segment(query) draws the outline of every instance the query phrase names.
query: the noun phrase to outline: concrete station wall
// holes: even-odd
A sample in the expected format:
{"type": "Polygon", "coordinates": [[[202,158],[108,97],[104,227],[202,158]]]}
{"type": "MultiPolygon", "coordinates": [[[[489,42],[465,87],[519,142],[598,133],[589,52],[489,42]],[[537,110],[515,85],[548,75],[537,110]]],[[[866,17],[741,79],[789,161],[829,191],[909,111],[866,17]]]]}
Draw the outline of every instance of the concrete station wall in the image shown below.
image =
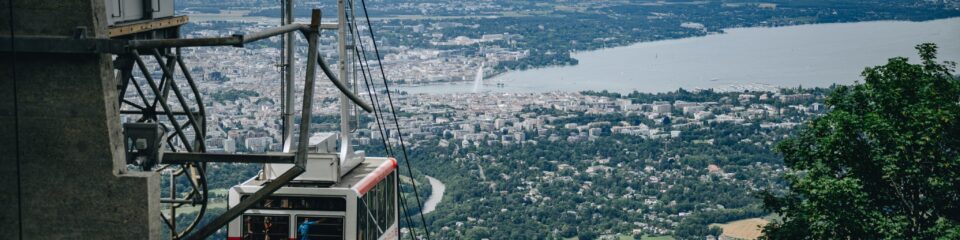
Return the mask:
{"type": "MultiPolygon", "coordinates": [[[[93,54],[10,53],[10,46],[0,46],[0,193],[0,239],[154,239],[159,237],[159,177],[154,173],[128,173],[124,168],[121,129],[119,121],[116,82],[113,75],[111,55],[93,54]]],[[[0,35],[10,38],[11,32],[17,36],[72,36],[76,27],[87,27],[87,38],[105,38],[107,34],[103,0],[0,0],[0,35]]]]}

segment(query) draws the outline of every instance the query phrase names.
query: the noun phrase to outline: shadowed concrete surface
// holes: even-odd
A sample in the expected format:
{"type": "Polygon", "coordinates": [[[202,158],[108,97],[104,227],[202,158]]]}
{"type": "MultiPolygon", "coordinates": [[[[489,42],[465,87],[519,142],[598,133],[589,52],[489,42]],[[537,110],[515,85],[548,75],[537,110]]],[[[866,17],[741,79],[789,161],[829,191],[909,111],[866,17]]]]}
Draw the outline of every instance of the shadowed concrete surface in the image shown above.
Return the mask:
{"type": "MultiPolygon", "coordinates": [[[[116,84],[109,54],[92,54],[11,53],[8,46],[2,46],[0,61],[0,167],[0,187],[3,193],[0,197],[0,231],[5,239],[151,239],[159,237],[159,177],[154,173],[127,173],[123,161],[122,134],[119,121],[116,84]]],[[[0,0],[0,34],[9,38],[12,32],[17,36],[72,36],[77,27],[87,27],[85,38],[106,38],[106,26],[103,0],[0,0]]]]}
{"type": "MultiPolygon", "coordinates": [[[[10,45],[0,46],[0,207],[0,222],[0,233],[6,238],[15,239],[19,238],[19,222],[18,179],[16,151],[15,126],[15,117],[12,56],[9,52],[10,45]]],[[[0,37],[9,37],[10,33],[9,0],[0,0],[0,37]]]]}

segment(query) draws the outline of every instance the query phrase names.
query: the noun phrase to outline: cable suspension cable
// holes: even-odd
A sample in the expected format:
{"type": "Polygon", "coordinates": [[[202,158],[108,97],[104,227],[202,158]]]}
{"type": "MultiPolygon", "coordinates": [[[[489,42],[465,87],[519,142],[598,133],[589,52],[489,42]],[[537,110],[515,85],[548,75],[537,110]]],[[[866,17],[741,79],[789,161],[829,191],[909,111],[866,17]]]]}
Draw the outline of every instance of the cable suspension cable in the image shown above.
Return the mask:
{"type": "MultiPolygon", "coordinates": [[[[411,239],[416,239],[416,234],[417,236],[412,220],[410,220],[410,216],[407,214],[408,210],[407,205],[405,199],[401,197],[402,198],[398,198],[400,203],[401,203],[401,207],[408,226],[408,229],[410,229],[411,235],[411,239]]],[[[399,191],[399,187],[400,181],[398,181],[398,193],[399,191]]],[[[403,237],[398,235],[398,239],[399,238],[403,237]]]]}
{"type": "Polygon", "coordinates": [[[378,231],[377,233],[381,235],[385,232],[384,231],[377,220],[373,215],[371,211],[370,212],[370,207],[363,198],[364,197],[360,197],[358,198],[366,211],[368,219],[372,221],[376,227],[378,231]]]}
{"type": "MultiPolygon", "coordinates": [[[[374,98],[374,93],[375,87],[371,87],[371,83],[367,76],[367,71],[362,63],[360,65],[365,85],[367,89],[368,95],[373,106],[376,124],[379,132],[381,136],[381,140],[384,146],[384,148],[388,156],[392,156],[393,154],[392,147],[388,144],[386,139],[386,135],[384,131],[385,126],[383,125],[382,118],[382,108],[380,107],[379,100],[374,98]]],[[[356,48],[355,51],[359,51],[356,48]]]]}
{"type": "MultiPolygon", "coordinates": [[[[354,36],[355,41],[360,42],[360,49],[354,48],[354,52],[358,56],[357,60],[360,61],[360,66],[363,79],[373,107],[377,126],[381,137],[381,141],[388,156],[393,156],[393,150],[391,145],[387,143],[387,137],[384,130],[386,123],[383,122],[382,110],[376,90],[376,86],[372,82],[372,71],[367,64],[366,53],[359,31],[356,27],[355,17],[350,16],[349,18],[353,24],[352,32],[354,36]],[[364,52],[361,55],[360,51],[364,52]]],[[[395,194],[400,209],[402,209],[403,217],[412,234],[410,239],[415,239],[416,233],[413,223],[408,213],[405,200],[402,195],[400,181],[396,181],[394,188],[398,189],[395,194]]],[[[397,234],[398,238],[402,238],[402,233],[398,223],[397,234]]],[[[351,12],[354,12],[353,1],[351,1],[351,12]]],[[[350,14],[354,16],[355,14],[350,14]]]]}
{"type": "MultiPolygon", "coordinates": [[[[361,4],[366,20],[370,37],[374,48],[375,55],[381,75],[387,95],[388,102],[390,106],[391,111],[398,133],[400,133],[400,129],[399,120],[396,113],[396,109],[393,103],[391,94],[382,62],[375,36],[369,16],[369,14],[364,0],[361,0],[361,4]]],[[[419,209],[420,217],[426,232],[426,238],[430,240],[430,235],[422,209],[423,207],[419,194],[415,179],[413,179],[413,174],[409,159],[407,150],[401,134],[398,134],[398,138],[408,172],[413,180],[411,181],[419,209]]]]}
{"type": "MultiPolygon", "coordinates": [[[[288,91],[285,87],[285,81],[291,81],[288,79],[285,80],[285,72],[291,70],[286,66],[291,63],[285,62],[286,56],[286,39],[287,33],[280,36],[279,68],[280,85],[280,99],[281,119],[287,114],[285,105],[286,103],[285,96],[285,92],[288,91]]],[[[280,0],[281,9],[280,16],[281,14],[280,22],[281,20],[280,26],[285,25],[286,21],[286,4],[283,2],[286,0],[280,0]]],[[[285,124],[285,121],[281,120],[281,135],[285,139],[287,133],[285,124]]]]}
{"type": "MultiPolygon", "coordinates": [[[[391,95],[380,55],[374,34],[372,30],[372,26],[366,6],[365,1],[363,0],[361,2],[367,23],[369,33],[371,38],[378,63],[378,65],[390,105],[391,111],[398,134],[398,138],[400,143],[408,174],[411,179],[411,184],[413,187],[415,198],[417,202],[418,210],[424,230],[426,238],[430,240],[430,233],[423,212],[423,206],[421,202],[415,178],[414,178],[407,151],[400,131],[399,120],[396,114],[396,110],[393,104],[391,95]]],[[[361,50],[363,50],[365,58],[366,52],[363,45],[363,41],[360,41],[361,50]]],[[[359,29],[356,30],[358,34],[359,36],[359,29]]],[[[374,74],[370,74],[371,78],[374,74]]],[[[355,10],[352,7],[351,10],[355,10]]]]}
{"type": "MultiPolygon", "coordinates": [[[[369,74],[370,78],[367,77],[370,70],[369,66],[365,67],[366,59],[366,52],[363,47],[362,38],[360,44],[360,49],[354,48],[354,52],[358,57],[358,59],[364,81],[371,103],[375,117],[378,129],[381,135],[381,139],[388,156],[392,156],[393,152],[392,147],[387,142],[386,134],[384,130],[385,128],[385,123],[383,123],[382,112],[383,111],[375,91],[376,87],[371,84],[372,80],[372,74],[369,74]],[[363,54],[360,54],[360,50],[363,50],[363,54]]],[[[354,35],[356,38],[360,38],[358,29],[354,28],[354,35]]],[[[350,16],[351,21],[355,21],[354,17],[350,16]]]]}

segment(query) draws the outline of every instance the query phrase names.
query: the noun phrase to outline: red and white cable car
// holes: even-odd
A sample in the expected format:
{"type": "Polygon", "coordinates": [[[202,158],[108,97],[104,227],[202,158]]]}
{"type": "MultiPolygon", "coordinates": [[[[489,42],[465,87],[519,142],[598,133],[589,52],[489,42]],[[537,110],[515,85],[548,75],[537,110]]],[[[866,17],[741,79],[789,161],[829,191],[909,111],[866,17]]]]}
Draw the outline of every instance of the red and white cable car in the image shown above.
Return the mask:
{"type": "MultiPolygon", "coordinates": [[[[231,221],[228,226],[228,240],[313,239],[398,239],[397,192],[397,163],[395,159],[387,158],[363,157],[363,161],[348,171],[335,183],[310,178],[313,174],[303,175],[252,206],[239,217],[231,221]]],[[[271,167],[266,167],[266,179],[259,176],[233,187],[229,191],[228,205],[232,207],[249,195],[255,192],[271,178],[271,167]]],[[[330,159],[336,158],[311,157],[309,165],[321,165],[332,166],[330,159]]],[[[284,166],[271,166],[274,170],[284,166]]]]}
{"type": "MultiPolygon", "coordinates": [[[[292,115],[294,103],[291,91],[286,91],[284,117],[283,155],[297,153],[295,163],[266,163],[259,175],[229,189],[228,209],[240,209],[251,204],[244,210],[231,213],[240,215],[228,222],[228,239],[234,240],[313,239],[364,239],[399,239],[398,210],[398,178],[396,159],[380,157],[366,157],[363,151],[354,151],[351,139],[354,127],[360,124],[354,104],[369,113],[374,110],[349,90],[351,76],[358,76],[347,72],[348,58],[347,41],[355,42],[355,38],[346,39],[348,32],[356,29],[349,28],[345,2],[341,0],[338,4],[338,53],[339,75],[334,75],[322,58],[318,58],[315,47],[308,48],[308,76],[304,84],[304,93],[298,145],[294,148],[292,115]],[[315,64],[319,65],[327,77],[340,91],[340,133],[316,133],[307,142],[313,98],[315,64]],[[268,196],[257,192],[262,189],[264,193],[276,190],[268,196]],[[258,196],[246,201],[242,201],[252,196],[258,196]]],[[[313,10],[311,26],[320,27],[319,10],[313,10]]],[[[316,44],[318,34],[309,34],[308,44],[316,44]]],[[[287,80],[287,89],[295,89],[291,81],[287,80]]],[[[291,50],[287,62],[295,62],[292,58],[291,50]]],[[[287,44],[292,46],[292,38],[288,38],[287,44]]]]}

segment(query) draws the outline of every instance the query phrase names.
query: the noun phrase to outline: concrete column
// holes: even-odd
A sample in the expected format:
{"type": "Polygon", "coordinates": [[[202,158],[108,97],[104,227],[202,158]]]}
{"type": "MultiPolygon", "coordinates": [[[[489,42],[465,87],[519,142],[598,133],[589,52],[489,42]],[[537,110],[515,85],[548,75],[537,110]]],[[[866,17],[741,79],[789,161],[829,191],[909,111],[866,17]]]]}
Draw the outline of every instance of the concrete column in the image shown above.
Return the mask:
{"type": "MultiPolygon", "coordinates": [[[[0,50],[0,158],[0,207],[0,233],[10,239],[156,239],[160,235],[159,176],[154,173],[127,172],[125,168],[115,80],[109,54],[94,54],[14,53],[0,50]]],[[[0,35],[5,36],[73,36],[78,27],[86,28],[85,38],[103,38],[107,37],[104,0],[0,0],[0,35]]],[[[9,50],[10,46],[0,47],[9,50]]]]}
{"type": "MultiPolygon", "coordinates": [[[[12,55],[6,52],[10,50],[10,45],[0,47],[0,206],[9,206],[0,208],[0,232],[12,239],[20,238],[19,225],[19,200],[18,179],[15,131],[15,117],[13,76],[12,55]]],[[[10,37],[9,0],[0,0],[0,37],[10,37]]]]}

